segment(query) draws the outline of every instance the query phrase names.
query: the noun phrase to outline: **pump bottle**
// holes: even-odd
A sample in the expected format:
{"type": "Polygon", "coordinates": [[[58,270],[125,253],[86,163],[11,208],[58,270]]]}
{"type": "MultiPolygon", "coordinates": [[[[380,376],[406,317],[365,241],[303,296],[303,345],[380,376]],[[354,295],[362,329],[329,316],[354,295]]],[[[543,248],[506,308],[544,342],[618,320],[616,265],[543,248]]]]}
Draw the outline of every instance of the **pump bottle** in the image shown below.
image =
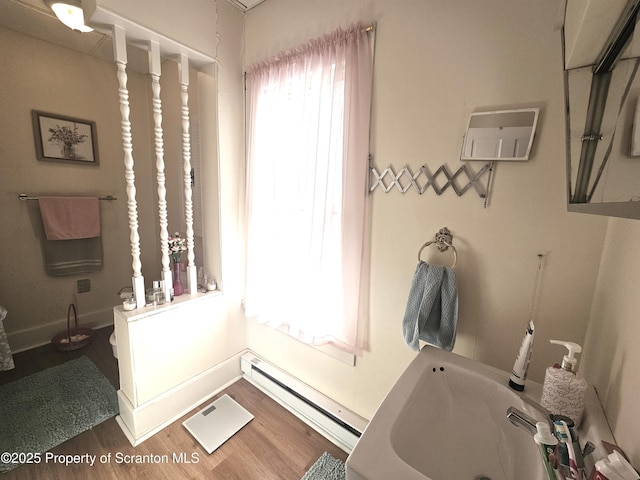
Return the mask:
{"type": "Polygon", "coordinates": [[[556,364],[546,370],[542,393],[541,405],[552,413],[566,416],[572,419],[576,428],[580,425],[584,408],[586,393],[588,386],[586,380],[576,373],[577,360],[574,355],[581,352],[581,346],[575,343],[566,341],[549,340],[553,344],[562,345],[568,350],[568,354],[564,356],[561,365],[556,364]]]}

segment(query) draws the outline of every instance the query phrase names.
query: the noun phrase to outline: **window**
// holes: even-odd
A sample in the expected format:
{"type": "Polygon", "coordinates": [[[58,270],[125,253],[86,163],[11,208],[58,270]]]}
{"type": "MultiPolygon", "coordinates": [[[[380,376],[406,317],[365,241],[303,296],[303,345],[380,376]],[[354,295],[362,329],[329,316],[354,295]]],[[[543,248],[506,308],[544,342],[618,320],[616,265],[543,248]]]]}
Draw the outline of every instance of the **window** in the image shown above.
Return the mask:
{"type": "Polygon", "coordinates": [[[352,25],[349,29],[338,31],[250,68],[247,73],[248,115],[247,214],[247,277],[245,303],[246,314],[309,343],[320,344],[330,342],[352,353],[361,353],[363,346],[362,327],[367,311],[368,268],[367,193],[369,126],[372,74],[371,43],[362,25],[352,25]]]}

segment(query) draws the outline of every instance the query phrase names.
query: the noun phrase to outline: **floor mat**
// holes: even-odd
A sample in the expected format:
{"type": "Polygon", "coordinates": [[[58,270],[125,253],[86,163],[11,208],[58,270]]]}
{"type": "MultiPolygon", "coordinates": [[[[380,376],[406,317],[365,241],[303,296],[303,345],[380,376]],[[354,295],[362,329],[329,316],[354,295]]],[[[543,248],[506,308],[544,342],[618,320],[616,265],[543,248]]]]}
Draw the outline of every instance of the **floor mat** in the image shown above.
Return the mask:
{"type": "Polygon", "coordinates": [[[310,469],[304,475],[301,480],[345,480],[345,464],[340,460],[335,458],[325,451],[310,469]]]}
{"type": "MultiPolygon", "coordinates": [[[[116,415],[119,411],[116,391],[113,386],[91,360],[84,356],[0,386],[0,452],[43,454],[54,447],[116,415]]],[[[0,460],[0,472],[8,471],[20,465],[22,460],[5,453],[0,460]]]]}

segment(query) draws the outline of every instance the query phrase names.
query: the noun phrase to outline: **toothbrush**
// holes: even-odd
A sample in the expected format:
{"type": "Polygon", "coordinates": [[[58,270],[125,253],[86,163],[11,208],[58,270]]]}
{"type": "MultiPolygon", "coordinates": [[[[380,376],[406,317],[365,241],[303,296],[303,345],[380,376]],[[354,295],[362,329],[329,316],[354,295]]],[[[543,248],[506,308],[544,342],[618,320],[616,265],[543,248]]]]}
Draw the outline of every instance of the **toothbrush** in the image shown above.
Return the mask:
{"type": "Polygon", "coordinates": [[[569,458],[569,466],[571,478],[577,480],[582,480],[577,465],[576,456],[570,431],[565,421],[561,420],[554,423],[557,436],[560,441],[566,444],[569,458]]]}

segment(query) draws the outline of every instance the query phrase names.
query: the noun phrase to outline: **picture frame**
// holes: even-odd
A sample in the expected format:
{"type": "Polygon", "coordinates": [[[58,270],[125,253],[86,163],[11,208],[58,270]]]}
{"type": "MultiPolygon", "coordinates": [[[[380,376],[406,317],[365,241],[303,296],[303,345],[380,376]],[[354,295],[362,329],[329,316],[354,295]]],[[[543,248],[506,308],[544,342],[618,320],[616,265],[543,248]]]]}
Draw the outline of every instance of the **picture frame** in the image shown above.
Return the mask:
{"type": "Polygon", "coordinates": [[[630,157],[640,157],[640,97],[639,95],[636,101],[636,106],[635,113],[633,118],[633,122],[629,153],[630,157]]]}
{"type": "Polygon", "coordinates": [[[99,164],[96,123],[93,121],[80,119],[56,114],[33,110],[32,117],[34,130],[36,153],[38,160],[44,161],[65,162],[77,164],[95,165],[99,164]]]}

